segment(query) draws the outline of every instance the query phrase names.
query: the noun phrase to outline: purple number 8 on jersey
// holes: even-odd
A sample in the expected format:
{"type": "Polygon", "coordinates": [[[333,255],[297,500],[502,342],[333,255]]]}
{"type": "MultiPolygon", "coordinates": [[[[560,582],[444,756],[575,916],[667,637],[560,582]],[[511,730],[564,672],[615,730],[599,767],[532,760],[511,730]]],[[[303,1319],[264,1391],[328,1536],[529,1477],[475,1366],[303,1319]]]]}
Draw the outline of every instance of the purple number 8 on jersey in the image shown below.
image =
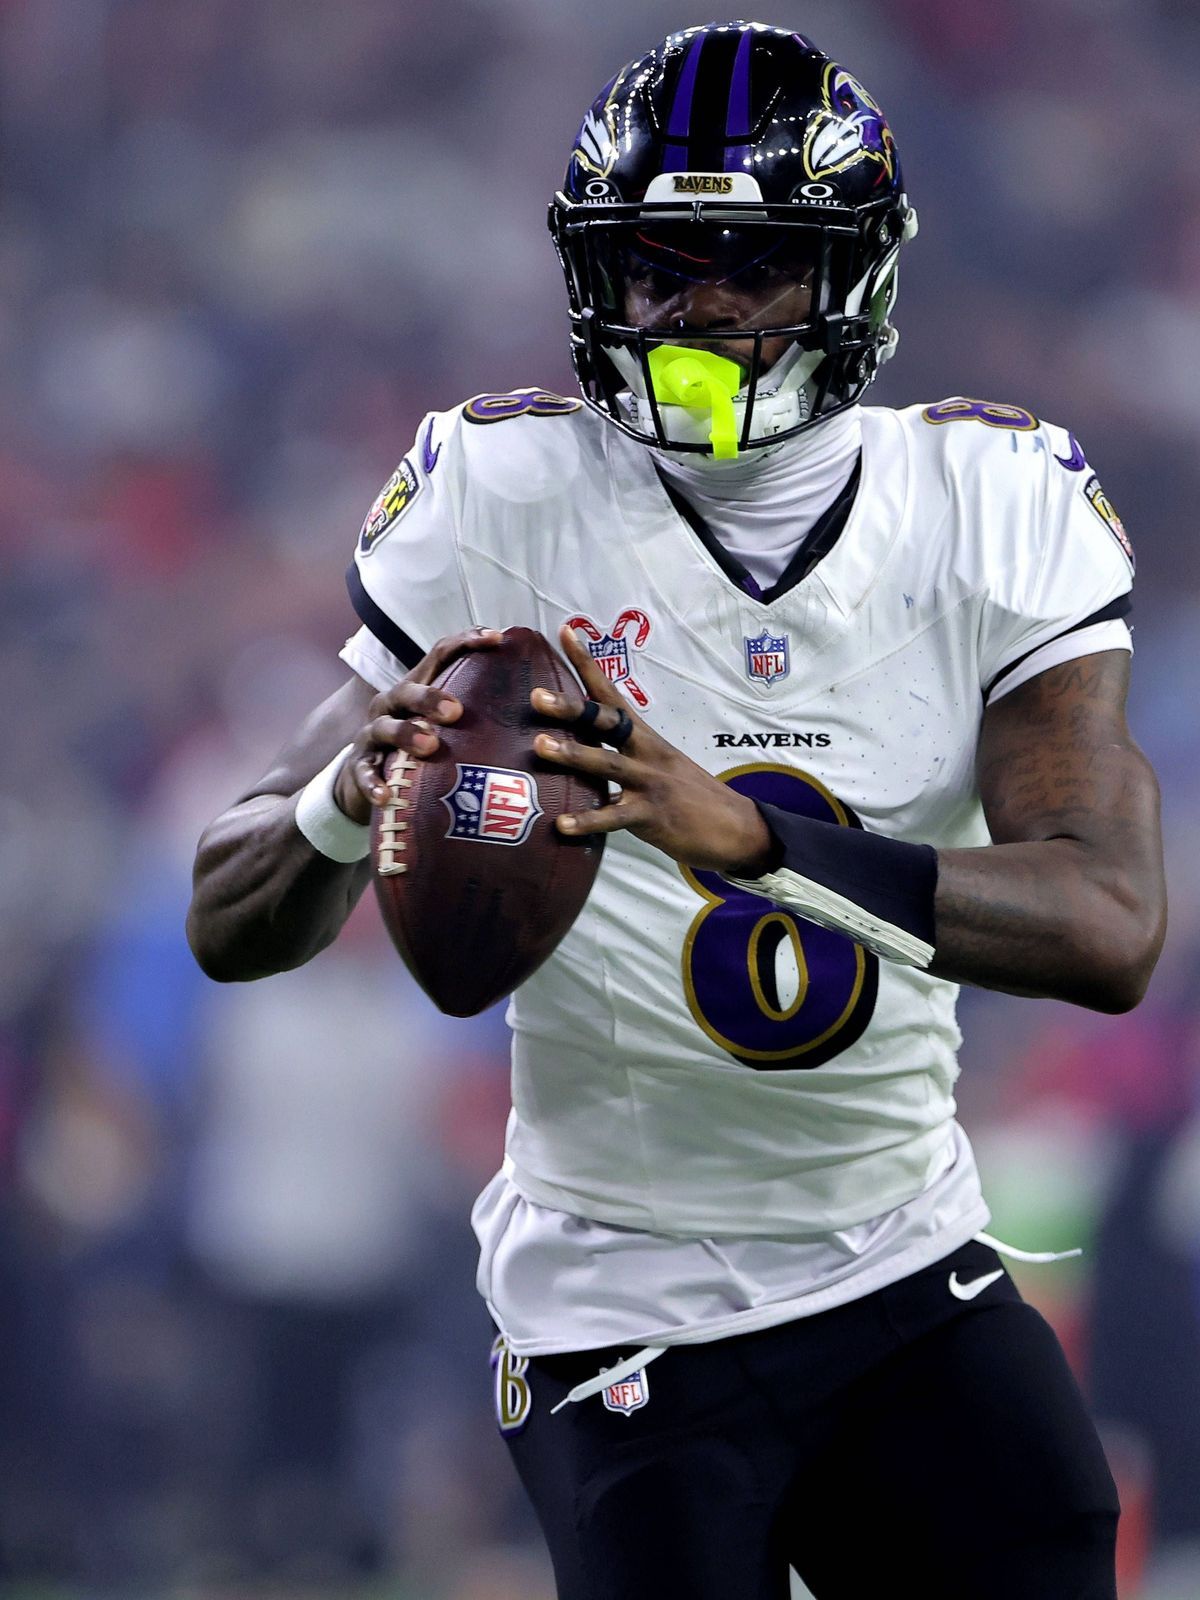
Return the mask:
{"type": "MultiPolygon", "coordinates": [[[[742,1063],[758,1070],[803,1070],[821,1066],[857,1041],[870,1021],[877,1000],[878,959],[845,936],[797,918],[764,898],[735,888],[716,873],[683,869],[685,878],[707,903],[690,926],[683,950],[683,983],[691,1014],[707,1036],[742,1063]]],[[[784,809],[836,824],[862,827],[856,816],[815,779],[795,769],[752,765],[720,775],[738,792],[784,809]]]]}
{"type": "Polygon", "coordinates": [[[1036,431],[1041,424],[1033,414],[1018,406],[963,398],[944,401],[926,408],[922,413],[922,419],[935,426],[958,421],[977,421],[989,427],[1019,432],[1036,431]]]}
{"type": "Polygon", "coordinates": [[[505,421],[519,416],[548,417],[567,415],[582,409],[582,402],[541,390],[526,393],[488,394],[475,397],[463,407],[462,413],[466,421],[478,424],[490,424],[505,421]]]}

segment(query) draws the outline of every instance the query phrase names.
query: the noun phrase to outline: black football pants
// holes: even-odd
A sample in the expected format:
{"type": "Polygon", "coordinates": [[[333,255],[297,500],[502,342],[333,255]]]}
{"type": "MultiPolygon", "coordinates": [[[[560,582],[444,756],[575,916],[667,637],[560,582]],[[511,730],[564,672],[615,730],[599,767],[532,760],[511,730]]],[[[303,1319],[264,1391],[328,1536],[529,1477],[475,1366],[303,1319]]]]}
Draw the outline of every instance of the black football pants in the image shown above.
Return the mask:
{"type": "Polygon", "coordinates": [[[967,1302],[950,1293],[950,1273],[969,1287],[1001,1265],[991,1249],[974,1242],[904,1281],[845,1306],[766,1330],[707,1344],[669,1349],[646,1369],[647,1402],[628,1414],[607,1410],[598,1394],[549,1415],[571,1387],[634,1351],[627,1348],[532,1359],[525,1374],[531,1400],[527,1421],[507,1441],[549,1543],[560,1600],[788,1600],[790,1564],[822,1600],[1116,1600],[1114,1557],[1118,1502],[1100,1443],[1053,1331],[1004,1275],[967,1302]]]}

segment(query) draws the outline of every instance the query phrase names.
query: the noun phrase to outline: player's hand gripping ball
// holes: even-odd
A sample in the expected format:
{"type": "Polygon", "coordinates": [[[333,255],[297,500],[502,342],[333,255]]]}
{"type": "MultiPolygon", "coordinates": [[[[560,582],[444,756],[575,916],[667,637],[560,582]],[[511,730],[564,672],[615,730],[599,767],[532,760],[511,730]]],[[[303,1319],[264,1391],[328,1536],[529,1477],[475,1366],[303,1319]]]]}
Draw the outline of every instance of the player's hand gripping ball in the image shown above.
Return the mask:
{"type": "Polygon", "coordinates": [[[530,706],[531,689],[539,686],[578,696],[579,686],[566,663],[540,632],[510,627],[495,647],[459,656],[433,683],[462,704],[462,716],[437,730],[438,748],[419,758],[403,748],[389,754],[383,770],[387,797],[374,810],[372,832],[373,877],[383,919],[395,946],[421,986],[443,1013],[472,1016],[509,994],[541,965],[568,931],[588,896],[602,856],[603,836],[568,838],[554,826],[558,817],[605,805],[609,792],[604,779],[553,765],[535,754],[534,737],[549,724],[530,706]]]}

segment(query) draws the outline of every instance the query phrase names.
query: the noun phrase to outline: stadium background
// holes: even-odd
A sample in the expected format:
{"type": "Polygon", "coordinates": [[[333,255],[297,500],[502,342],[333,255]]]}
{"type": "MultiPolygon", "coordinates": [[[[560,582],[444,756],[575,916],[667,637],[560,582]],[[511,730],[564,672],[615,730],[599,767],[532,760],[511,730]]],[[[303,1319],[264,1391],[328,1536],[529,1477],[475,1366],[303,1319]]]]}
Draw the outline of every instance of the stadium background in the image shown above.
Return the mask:
{"type": "MultiPolygon", "coordinates": [[[[542,217],[584,108],[615,66],[699,14],[659,0],[106,0],[8,0],[1,6],[4,144],[0,279],[0,1160],[0,1588],[13,1595],[375,1596],[398,1600],[545,1600],[546,1566],[490,1417],[486,1318],[474,1295],[469,1203],[498,1160],[506,1095],[502,1022],[444,1022],[412,991],[366,903],[338,944],[302,973],[243,989],[211,986],[191,964],[181,933],[198,829],[254,776],[303,712],[343,678],[335,651],[352,624],[341,575],[363,513],[428,409],[524,383],[569,388],[562,291],[542,217]]],[[[1200,21],[1192,0],[783,0],[765,19],[798,26],[860,74],[889,111],[923,226],[902,270],[901,353],[875,397],[894,404],[964,392],[1019,403],[1076,429],[1141,552],[1133,725],[1163,777],[1172,901],[1171,939],[1146,1004],[1127,1018],[968,993],[962,1101],[1003,1237],[1032,1249],[1083,1243],[1084,1261],[1018,1273],[1061,1332],[1101,1420],[1126,1503],[1122,1600],[1193,1600],[1200,1591],[1200,870],[1198,866],[1200,198],[1196,140],[1200,21]]]]}

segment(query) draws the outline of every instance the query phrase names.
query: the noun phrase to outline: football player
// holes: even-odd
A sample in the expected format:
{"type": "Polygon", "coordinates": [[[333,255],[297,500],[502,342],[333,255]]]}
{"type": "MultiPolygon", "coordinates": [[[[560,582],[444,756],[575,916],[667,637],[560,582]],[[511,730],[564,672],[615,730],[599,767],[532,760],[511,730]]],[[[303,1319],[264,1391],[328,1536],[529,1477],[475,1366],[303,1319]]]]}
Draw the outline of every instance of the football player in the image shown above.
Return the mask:
{"type": "Polygon", "coordinates": [[[1165,920],[1156,781],[1125,726],[1132,550],[1079,441],[1018,406],[958,397],[894,412],[860,402],[893,349],[898,256],[917,228],[888,121],[861,83],[795,32],[739,22],[686,29],[618,73],[586,115],[549,220],[566,279],[579,400],[531,387],[430,416],[364,522],[348,581],[361,626],[342,651],[354,677],[315,714],[261,782],[208,829],[200,846],[189,935],[214,978],[250,979],[298,965],[333,939],[367,879],[368,821],[389,750],[426,758],[462,708],[432,682],[457,654],[494,645],[496,623],[558,632],[584,687],[579,697],[534,691],[540,756],[610,780],[612,803],[558,825],[611,836],[590,902],[555,954],[513,997],[513,1106],[503,1167],[476,1204],[480,1287],[493,1314],[496,1414],[547,1535],[561,1600],[781,1600],[793,1565],[821,1600],[919,1592],[927,1600],[1103,1600],[1114,1595],[1115,1490],[1097,1438],[1052,1332],[1016,1290],[996,1252],[969,1142],[954,1117],[957,986],[963,982],[1119,1012],[1138,1004],[1158,956],[1165,920]]]}

